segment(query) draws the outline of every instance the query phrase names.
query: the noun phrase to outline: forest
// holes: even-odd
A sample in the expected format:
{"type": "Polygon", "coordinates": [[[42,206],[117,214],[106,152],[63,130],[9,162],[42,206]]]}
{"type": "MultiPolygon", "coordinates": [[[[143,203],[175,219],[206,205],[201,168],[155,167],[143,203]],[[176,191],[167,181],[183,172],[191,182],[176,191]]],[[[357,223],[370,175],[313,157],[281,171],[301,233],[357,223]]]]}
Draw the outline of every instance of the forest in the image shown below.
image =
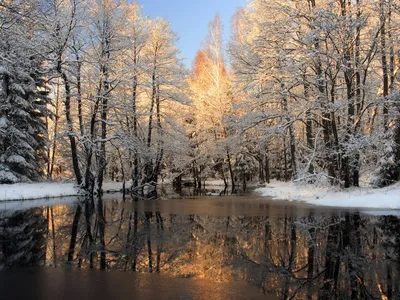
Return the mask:
{"type": "Polygon", "coordinates": [[[22,182],[74,180],[81,189],[92,194],[100,194],[105,181],[124,182],[124,188],[141,195],[145,187],[166,180],[178,186],[188,182],[200,188],[209,179],[224,180],[225,186],[245,188],[249,181],[268,182],[272,179],[339,186],[343,188],[362,185],[387,186],[400,180],[400,97],[399,88],[400,46],[400,2],[392,0],[253,0],[238,10],[231,22],[231,35],[228,41],[223,40],[221,19],[216,15],[190,69],[186,67],[176,44],[178,39],[168,20],[146,17],[137,1],[113,0],[0,0],[0,183],[8,184],[22,182]]]}

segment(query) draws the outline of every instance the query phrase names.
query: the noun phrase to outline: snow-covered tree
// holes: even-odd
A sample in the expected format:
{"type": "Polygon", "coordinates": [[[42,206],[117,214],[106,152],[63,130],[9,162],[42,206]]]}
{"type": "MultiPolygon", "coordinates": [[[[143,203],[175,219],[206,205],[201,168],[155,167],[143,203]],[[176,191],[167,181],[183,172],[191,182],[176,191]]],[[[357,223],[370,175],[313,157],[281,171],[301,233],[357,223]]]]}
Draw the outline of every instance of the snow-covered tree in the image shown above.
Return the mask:
{"type": "Polygon", "coordinates": [[[192,140],[196,149],[195,156],[196,173],[198,174],[197,179],[199,183],[202,177],[207,177],[208,173],[212,175],[216,173],[227,182],[228,177],[231,181],[233,187],[234,185],[234,178],[232,169],[231,152],[227,139],[230,135],[230,129],[227,124],[226,120],[232,112],[233,100],[230,83],[230,78],[223,55],[222,34],[222,25],[218,14],[209,26],[209,31],[204,47],[197,52],[190,81],[191,93],[193,101],[194,131],[192,135],[192,140]]]}
{"type": "Polygon", "coordinates": [[[0,31],[0,159],[0,183],[12,183],[24,181],[39,180],[44,172],[46,156],[47,134],[46,130],[45,117],[50,115],[47,105],[50,103],[47,85],[43,73],[43,59],[40,53],[40,41],[36,35],[35,26],[30,20],[21,17],[33,11],[28,2],[26,6],[22,4],[11,10],[5,9],[0,18],[14,20],[10,25],[6,20],[0,31]]]}
{"type": "MultiPolygon", "coordinates": [[[[327,178],[329,182],[347,187],[359,185],[359,178],[363,172],[371,173],[373,167],[379,159],[379,170],[387,170],[392,183],[397,159],[395,138],[396,102],[396,43],[398,36],[396,6],[390,1],[333,1],[329,2],[280,0],[270,2],[254,0],[244,9],[239,12],[235,26],[235,32],[229,50],[235,77],[235,92],[243,101],[239,108],[240,119],[234,120],[234,124],[245,134],[255,132],[252,137],[267,143],[269,156],[274,155],[274,162],[279,161],[282,154],[285,162],[290,159],[290,167],[285,163],[285,173],[289,168],[293,178],[311,181],[327,178]],[[379,135],[389,141],[383,148],[379,135]],[[381,156],[384,147],[387,154],[381,156]],[[272,151],[277,146],[276,156],[272,151]]],[[[379,171],[377,178],[382,178],[384,172],[379,171]]],[[[279,166],[270,166],[278,171],[279,166]]]]}

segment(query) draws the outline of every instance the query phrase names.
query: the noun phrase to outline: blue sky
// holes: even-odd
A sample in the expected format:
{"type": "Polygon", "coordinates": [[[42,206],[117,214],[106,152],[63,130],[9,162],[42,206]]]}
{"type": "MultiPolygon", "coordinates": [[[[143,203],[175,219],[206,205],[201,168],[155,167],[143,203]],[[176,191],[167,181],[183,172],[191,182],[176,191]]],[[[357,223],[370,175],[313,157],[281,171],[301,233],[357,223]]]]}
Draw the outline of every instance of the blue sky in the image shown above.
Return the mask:
{"type": "Polygon", "coordinates": [[[247,0],[138,0],[138,2],[143,8],[143,14],[148,15],[154,18],[158,16],[169,21],[173,29],[178,35],[180,39],[177,45],[181,52],[183,57],[188,58],[185,62],[187,67],[191,67],[195,55],[207,35],[209,22],[212,21],[216,13],[219,13],[224,27],[224,42],[229,41],[231,18],[236,11],[237,7],[246,5],[247,0]]]}

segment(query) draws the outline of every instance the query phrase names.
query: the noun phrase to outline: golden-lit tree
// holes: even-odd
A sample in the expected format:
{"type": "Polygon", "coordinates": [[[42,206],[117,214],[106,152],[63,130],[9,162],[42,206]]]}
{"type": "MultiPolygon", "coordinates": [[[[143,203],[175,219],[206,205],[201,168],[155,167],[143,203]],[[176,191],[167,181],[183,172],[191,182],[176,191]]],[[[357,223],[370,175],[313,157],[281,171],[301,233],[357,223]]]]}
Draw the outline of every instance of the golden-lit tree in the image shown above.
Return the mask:
{"type": "Polygon", "coordinates": [[[222,177],[227,185],[225,173],[225,163],[227,163],[230,175],[231,182],[234,187],[234,179],[230,151],[227,139],[230,134],[229,129],[226,124],[226,119],[232,111],[233,98],[231,92],[230,77],[227,71],[223,54],[222,41],[222,26],[218,14],[209,27],[209,33],[206,39],[205,45],[198,51],[194,62],[193,71],[190,80],[190,84],[193,100],[193,110],[195,129],[193,141],[197,150],[196,156],[197,172],[199,175],[196,179],[200,182],[200,177],[214,171],[221,172],[222,177]],[[200,174],[203,170],[205,174],[200,174]]]}

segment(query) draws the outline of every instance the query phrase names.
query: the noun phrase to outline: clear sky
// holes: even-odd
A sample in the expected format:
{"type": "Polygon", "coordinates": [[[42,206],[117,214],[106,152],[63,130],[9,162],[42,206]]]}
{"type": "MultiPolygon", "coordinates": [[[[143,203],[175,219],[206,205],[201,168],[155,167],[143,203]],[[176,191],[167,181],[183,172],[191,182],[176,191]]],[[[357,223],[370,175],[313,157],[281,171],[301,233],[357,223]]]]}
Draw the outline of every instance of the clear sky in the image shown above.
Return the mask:
{"type": "Polygon", "coordinates": [[[186,59],[185,63],[187,67],[191,67],[193,62],[194,56],[204,40],[208,32],[208,23],[213,20],[216,13],[220,14],[221,20],[224,27],[224,44],[228,41],[230,35],[231,19],[238,6],[245,6],[248,0],[138,0],[138,2],[143,8],[143,14],[154,18],[158,16],[169,21],[175,33],[177,33],[180,39],[177,45],[183,55],[186,59]]]}

